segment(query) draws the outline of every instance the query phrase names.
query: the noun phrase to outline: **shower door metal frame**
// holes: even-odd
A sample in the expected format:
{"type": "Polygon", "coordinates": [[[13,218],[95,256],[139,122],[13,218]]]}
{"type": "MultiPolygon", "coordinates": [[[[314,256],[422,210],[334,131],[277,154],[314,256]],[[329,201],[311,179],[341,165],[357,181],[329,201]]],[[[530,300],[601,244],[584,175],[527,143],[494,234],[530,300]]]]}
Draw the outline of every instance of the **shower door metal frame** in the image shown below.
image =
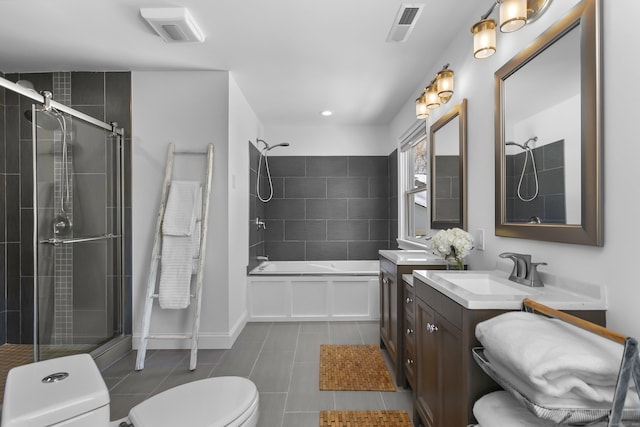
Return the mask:
{"type": "MultiPolygon", "coordinates": [[[[34,119],[36,115],[36,103],[43,106],[52,107],[61,112],[110,132],[117,138],[118,148],[118,159],[116,171],[119,180],[118,193],[118,198],[120,205],[117,222],[121,232],[120,239],[119,264],[122,269],[119,280],[120,295],[119,308],[117,314],[120,327],[120,336],[114,336],[106,343],[93,350],[90,355],[95,358],[109,350],[111,343],[125,336],[124,314],[125,290],[124,282],[126,273],[125,260],[125,254],[126,244],[125,239],[126,233],[124,217],[125,213],[125,195],[124,186],[125,180],[124,159],[124,145],[125,133],[124,128],[119,128],[116,122],[108,123],[104,122],[44,96],[37,92],[14,83],[0,76],[0,86],[31,99],[34,103],[31,108],[34,119]]],[[[32,122],[33,182],[33,245],[34,303],[33,336],[34,344],[33,349],[34,361],[39,360],[39,336],[38,291],[38,240],[38,217],[37,168],[38,164],[37,159],[36,128],[37,118],[32,122]]],[[[113,238],[105,234],[105,238],[113,238]]]]}

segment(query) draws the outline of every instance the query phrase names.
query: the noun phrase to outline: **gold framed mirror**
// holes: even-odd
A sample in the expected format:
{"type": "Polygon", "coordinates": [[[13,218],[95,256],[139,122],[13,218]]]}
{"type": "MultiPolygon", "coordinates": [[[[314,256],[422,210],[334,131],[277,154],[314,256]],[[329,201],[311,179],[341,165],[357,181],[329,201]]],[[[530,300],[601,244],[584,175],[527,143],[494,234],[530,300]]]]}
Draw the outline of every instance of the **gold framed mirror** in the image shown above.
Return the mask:
{"type": "Polygon", "coordinates": [[[495,72],[495,114],[496,196],[495,219],[497,236],[602,246],[603,242],[602,221],[601,121],[599,0],[583,0],[530,45],[495,72]]]}
{"type": "Polygon", "coordinates": [[[467,229],[466,147],[467,143],[467,100],[463,99],[461,103],[455,106],[447,113],[441,117],[430,127],[431,183],[431,229],[445,229],[455,227],[467,229]]]}

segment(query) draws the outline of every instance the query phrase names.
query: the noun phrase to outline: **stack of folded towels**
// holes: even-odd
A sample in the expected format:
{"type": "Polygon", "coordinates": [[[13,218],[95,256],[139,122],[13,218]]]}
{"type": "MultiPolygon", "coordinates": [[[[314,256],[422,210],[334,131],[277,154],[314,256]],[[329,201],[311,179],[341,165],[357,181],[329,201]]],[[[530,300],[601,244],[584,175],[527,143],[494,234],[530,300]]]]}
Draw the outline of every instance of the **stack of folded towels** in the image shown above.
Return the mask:
{"type": "Polygon", "coordinates": [[[182,309],[188,307],[190,303],[190,286],[192,275],[196,273],[198,263],[201,235],[202,188],[200,183],[195,181],[172,181],[170,187],[162,225],[162,247],[159,289],[159,304],[162,309],[182,309]]]}
{"type": "MultiPolygon", "coordinates": [[[[530,401],[540,406],[551,409],[555,408],[610,409],[612,402],[623,352],[623,346],[612,341],[559,320],[525,312],[509,312],[480,323],[476,326],[476,336],[483,346],[485,355],[495,371],[530,401]]],[[[500,411],[495,410],[498,402],[516,404],[516,400],[504,392],[499,392],[495,396],[487,395],[476,402],[473,412],[482,427],[500,426],[500,411]]],[[[626,407],[640,408],[640,402],[634,386],[627,394],[626,407]]],[[[548,425],[544,423],[528,424],[523,417],[521,425],[548,425]]],[[[521,417],[529,415],[538,420],[525,410],[521,417]]]]}

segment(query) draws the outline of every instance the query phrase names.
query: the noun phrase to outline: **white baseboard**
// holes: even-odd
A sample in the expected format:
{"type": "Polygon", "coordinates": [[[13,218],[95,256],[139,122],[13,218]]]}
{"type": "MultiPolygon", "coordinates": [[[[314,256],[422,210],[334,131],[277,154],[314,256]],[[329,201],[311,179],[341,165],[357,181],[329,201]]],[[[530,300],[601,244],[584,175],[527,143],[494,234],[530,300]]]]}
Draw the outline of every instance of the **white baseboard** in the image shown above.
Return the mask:
{"type": "MultiPolygon", "coordinates": [[[[238,319],[229,332],[199,332],[198,349],[227,349],[231,348],[242,331],[248,320],[248,313],[246,310],[242,316],[238,319]]],[[[178,349],[191,349],[191,341],[188,339],[153,339],[149,340],[147,348],[151,350],[178,349]]],[[[133,334],[132,348],[136,350],[140,347],[140,334],[133,334]]],[[[158,333],[153,333],[160,336],[165,335],[171,336],[176,334],[175,332],[166,334],[158,333]]]]}

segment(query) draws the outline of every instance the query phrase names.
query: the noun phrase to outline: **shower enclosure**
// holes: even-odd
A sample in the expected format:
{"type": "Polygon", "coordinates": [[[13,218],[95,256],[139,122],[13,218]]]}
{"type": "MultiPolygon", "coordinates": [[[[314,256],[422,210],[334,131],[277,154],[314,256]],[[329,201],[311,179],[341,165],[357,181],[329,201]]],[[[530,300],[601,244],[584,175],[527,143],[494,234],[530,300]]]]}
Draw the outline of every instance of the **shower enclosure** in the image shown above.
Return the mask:
{"type": "Polygon", "coordinates": [[[35,361],[76,353],[91,353],[95,358],[123,337],[124,234],[123,161],[124,130],[114,124],[108,124],[51,99],[51,93],[39,93],[22,85],[4,81],[3,87],[21,93],[20,106],[25,111],[20,118],[21,146],[21,203],[32,205],[32,247],[28,247],[28,238],[22,237],[23,266],[26,251],[32,249],[33,268],[33,353],[35,361]],[[25,175],[24,169],[31,169],[31,179],[25,175]],[[31,158],[23,160],[23,152],[31,158]],[[31,141],[24,139],[29,133],[31,141]]]}

